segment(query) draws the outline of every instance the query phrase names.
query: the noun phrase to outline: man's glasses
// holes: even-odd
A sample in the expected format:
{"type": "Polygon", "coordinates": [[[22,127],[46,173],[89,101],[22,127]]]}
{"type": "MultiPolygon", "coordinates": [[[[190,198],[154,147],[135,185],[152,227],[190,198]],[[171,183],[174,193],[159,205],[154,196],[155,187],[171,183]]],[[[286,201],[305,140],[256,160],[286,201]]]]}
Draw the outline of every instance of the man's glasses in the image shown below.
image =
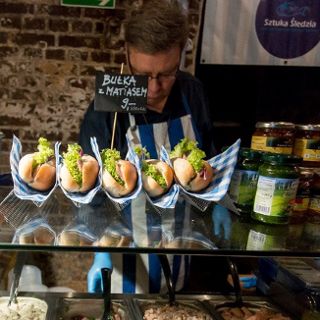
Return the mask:
{"type": "Polygon", "coordinates": [[[174,68],[174,70],[168,72],[162,73],[160,73],[155,76],[151,75],[150,73],[146,73],[140,72],[134,69],[134,68],[131,64],[130,58],[129,56],[129,52],[127,52],[127,59],[129,68],[132,74],[135,75],[147,76],[149,81],[153,80],[153,79],[163,83],[171,81],[175,79],[179,70],[179,65],[174,68]]]}

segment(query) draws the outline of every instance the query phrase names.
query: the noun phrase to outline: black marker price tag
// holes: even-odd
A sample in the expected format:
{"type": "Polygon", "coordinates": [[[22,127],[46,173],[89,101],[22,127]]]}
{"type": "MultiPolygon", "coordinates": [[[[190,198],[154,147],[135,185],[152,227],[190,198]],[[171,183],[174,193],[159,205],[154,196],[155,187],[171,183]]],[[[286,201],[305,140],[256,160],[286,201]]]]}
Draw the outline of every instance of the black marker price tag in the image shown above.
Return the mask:
{"type": "Polygon", "coordinates": [[[133,113],[145,113],[146,111],[147,98],[148,78],[147,76],[143,76],[119,74],[109,74],[101,72],[96,73],[96,86],[94,108],[97,111],[133,113]]]}

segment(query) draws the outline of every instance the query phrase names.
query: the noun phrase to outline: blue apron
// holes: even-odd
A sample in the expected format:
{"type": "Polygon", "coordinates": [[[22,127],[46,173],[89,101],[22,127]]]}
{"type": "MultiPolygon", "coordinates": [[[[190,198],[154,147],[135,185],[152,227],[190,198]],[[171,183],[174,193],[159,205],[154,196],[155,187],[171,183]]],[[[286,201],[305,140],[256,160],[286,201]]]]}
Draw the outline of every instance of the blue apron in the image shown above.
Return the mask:
{"type": "MultiPolygon", "coordinates": [[[[158,258],[155,254],[112,254],[113,270],[112,277],[111,292],[116,293],[151,293],[166,292],[166,288],[165,281],[158,258]]],[[[182,138],[186,137],[198,141],[200,149],[202,145],[198,131],[193,121],[189,105],[186,97],[182,95],[183,106],[186,112],[184,116],[164,122],[152,124],[136,125],[134,116],[129,113],[130,126],[126,135],[128,140],[132,147],[139,146],[146,147],[150,154],[151,158],[158,159],[161,145],[164,145],[167,150],[171,150],[182,138]]],[[[181,232],[184,230],[184,224],[189,222],[189,205],[178,200],[175,210],[167,210],[162,216],[146,213],[146,198],[143,192],[124,211],[124,217],[129,227],[133,233],[134,242],[140,247],[144,247],[150,245],[150,239],[155,242],[163,240],[166,232],[166,225],[170,231],[174,230],[174,236],[182,236],[181,232]]],[[[188,277],[189,261],[189,256],[176,256],[170,255],[168,257],[171,267],[174,283],[176,290],[182,289],[188,277]]]]}

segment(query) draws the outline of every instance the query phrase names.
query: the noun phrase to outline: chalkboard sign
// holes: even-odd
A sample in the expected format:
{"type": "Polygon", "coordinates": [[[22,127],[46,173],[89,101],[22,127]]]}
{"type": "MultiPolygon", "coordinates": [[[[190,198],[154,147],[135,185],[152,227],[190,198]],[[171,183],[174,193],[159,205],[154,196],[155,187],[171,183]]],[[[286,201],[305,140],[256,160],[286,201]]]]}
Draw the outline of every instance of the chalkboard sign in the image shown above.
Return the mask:
{"type": "Polygon", "coordinates": [[[96,88],[94,106],[94,110],[99,111],[133,113],[146,113],[148,78],[147,76],[142,76],[118,74],[107,74],[99,71],[96,76],[96,88]]]}

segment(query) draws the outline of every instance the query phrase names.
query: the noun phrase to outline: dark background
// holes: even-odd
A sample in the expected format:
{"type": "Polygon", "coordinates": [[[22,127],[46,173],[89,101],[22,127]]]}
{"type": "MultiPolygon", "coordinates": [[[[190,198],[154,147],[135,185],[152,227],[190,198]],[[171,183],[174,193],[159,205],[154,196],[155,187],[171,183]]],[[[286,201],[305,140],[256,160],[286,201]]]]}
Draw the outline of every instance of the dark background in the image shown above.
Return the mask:
{"type": "Polygon", "coordinates": [[[196,76],[203,82],[208,96],[214,124],[214,140],[218,151],[224,144],[232,144],[239,136],[242,140],[242,146],[250,146],[251,136],[254,131],[255,123],[259,121],[288,121],[296,123],[320,123],[320,68],[316,67],[263,66],[214,65],[206,65],[197,63],[196,76]]]}

